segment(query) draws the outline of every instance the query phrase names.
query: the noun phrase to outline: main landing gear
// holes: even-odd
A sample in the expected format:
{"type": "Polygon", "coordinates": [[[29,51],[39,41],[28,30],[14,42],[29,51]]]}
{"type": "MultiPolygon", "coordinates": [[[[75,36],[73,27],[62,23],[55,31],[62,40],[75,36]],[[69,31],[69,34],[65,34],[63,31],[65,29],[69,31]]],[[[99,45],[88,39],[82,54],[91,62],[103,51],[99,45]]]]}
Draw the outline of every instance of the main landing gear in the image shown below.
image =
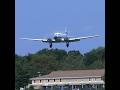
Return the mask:
{"type": "Polygon", "coordinates": [[[49,43],[49,47],[52,48],[52,43],[49,43]]]}
{"type": "MultiPolygon", "coordinates": [[[[68,49],[69,45],[69,42],[66,42],[66,46],[68,49]]],[[[52,48],[52,43],[49,43],[49,47],[52,48]]]]}
{"type": "Polygon", "coordinates": [[[69,46],[69,42],[66,42],[67,49],[69,46]]]}

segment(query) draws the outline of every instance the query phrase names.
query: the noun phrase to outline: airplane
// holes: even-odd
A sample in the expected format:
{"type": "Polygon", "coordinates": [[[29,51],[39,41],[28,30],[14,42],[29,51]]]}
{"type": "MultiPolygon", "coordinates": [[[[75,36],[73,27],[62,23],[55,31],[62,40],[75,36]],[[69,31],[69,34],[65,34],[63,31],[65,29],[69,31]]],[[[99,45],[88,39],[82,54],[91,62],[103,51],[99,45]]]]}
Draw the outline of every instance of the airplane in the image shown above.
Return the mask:
{"type": "Polygon", "coordinates": [[[65,33],[58,33],[60,32],[54,33],[54,35],[52,38],[48,38],[44,39],[46,38],[40,39],[41,38],[36,39],[30,38],[19,38],[21,39],[35,41],[41,41],[47,43],[49,43],[49,47],[52,48],[52,43],[66,43],[66,47],[69,47],[69,43],[74,42],[81,41],[79,40],[85,39],[92,38],[100,36],[101,35],[97,35],[82,37],[72,37],[68,36],[68,33],[66,27],[65,29],[65,33]]]}

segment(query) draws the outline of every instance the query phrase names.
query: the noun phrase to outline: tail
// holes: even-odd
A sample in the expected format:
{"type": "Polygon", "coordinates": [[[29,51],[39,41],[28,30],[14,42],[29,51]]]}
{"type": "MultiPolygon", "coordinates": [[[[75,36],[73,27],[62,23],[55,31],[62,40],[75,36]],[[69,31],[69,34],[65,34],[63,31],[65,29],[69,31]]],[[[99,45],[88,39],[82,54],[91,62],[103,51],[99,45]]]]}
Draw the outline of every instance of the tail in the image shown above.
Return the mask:
{"type": "Polygon", "coordinates": [[[65,27],[65,33],[67,37],[68,34],[67,27],[65,27]]]}

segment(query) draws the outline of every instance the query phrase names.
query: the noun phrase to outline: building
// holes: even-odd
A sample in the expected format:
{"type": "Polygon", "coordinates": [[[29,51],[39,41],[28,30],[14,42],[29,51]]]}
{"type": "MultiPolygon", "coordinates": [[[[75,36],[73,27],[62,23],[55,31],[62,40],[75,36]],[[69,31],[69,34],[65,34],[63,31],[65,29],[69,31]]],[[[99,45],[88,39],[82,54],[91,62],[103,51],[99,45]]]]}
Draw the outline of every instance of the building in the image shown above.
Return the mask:
{"type": "Polygon", "coordinates": [[[99,90],[103,90],[104,88],[105,81],[104,83],[103,78],[103,77],[105,74],[105,70],[103,69],[97,69],[95,70],[77,70],[61,71],[54,71],[47,75],[40,76],[38,77],[31,78],[29,79],[33,82],[27,86],[29,87],[32,86],[36,89],[38,89],[42,90],[42,89],[39,88],[43,88],[43,90],[63,90],[65,89],[63,88],[69,88],[67,89],[64,90],[73,90],[76,89],[76,90],[80,90],[80,88],[87,88],[85,87],[94,88],[103,88],[99,90]],[[52,89],[54,88],[59,88],[57,89],[52,89]]]}

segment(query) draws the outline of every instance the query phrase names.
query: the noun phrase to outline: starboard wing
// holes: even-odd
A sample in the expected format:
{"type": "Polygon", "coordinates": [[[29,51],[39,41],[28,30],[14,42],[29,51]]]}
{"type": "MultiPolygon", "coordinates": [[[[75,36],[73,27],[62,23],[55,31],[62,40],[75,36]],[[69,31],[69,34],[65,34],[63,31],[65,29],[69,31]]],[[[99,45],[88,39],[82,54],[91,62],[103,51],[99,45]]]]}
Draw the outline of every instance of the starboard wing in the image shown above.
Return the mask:
{"type": "Polygon", "coordinates": [[[69,41],[80,41],[82,39],[86,39],[90,38],[99,37],[101,35],[93,35],[95,36],[90,36],[82,37],[70,38],[69,37],[69,41]]]}

